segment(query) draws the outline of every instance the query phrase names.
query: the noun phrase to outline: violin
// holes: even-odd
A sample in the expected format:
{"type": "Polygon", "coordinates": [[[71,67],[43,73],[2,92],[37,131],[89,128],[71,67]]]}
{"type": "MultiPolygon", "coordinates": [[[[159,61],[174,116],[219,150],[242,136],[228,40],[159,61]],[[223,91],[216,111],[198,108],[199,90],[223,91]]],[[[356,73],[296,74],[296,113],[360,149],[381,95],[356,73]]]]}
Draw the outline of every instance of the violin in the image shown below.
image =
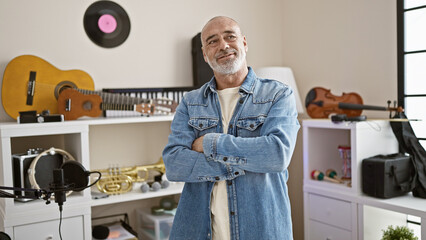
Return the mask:
{"type": "Polygon", "coordinates": [[[390,101],[388,101],[388,107],[375,106],[369,105],[364,105],[361,96],[358,94],[353,92],[349,93],[344,93],[340,96],[333,95],[330,90],[320,87],[315,87],[309,91],[306,97],[305,102],[305,106],[307,110],[308,115],[312,118],[328,118],[330,114],[345,114],[349,117],[354,117],[361,116],[362,110],[375,110],[395,112],[399,113],[403,111],[402,107],[390,107],[390,101]]]}

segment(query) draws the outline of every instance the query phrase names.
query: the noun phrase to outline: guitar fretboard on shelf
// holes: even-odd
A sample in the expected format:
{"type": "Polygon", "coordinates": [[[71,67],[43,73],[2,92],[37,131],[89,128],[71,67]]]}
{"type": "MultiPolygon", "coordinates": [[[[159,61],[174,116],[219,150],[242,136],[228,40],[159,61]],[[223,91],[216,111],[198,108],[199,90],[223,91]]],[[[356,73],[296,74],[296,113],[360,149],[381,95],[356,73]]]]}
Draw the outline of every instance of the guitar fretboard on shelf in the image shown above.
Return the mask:
{"type": "Polygon", "coordinates": [[[117,93],[126,96],[138,98],[149,99],[168,98],[178,103],[182,100],[183,95],[187,92],[195,89],[195,87],[178,87],[174,88],[106,88],[102,89],[102,92],[107,93],[117,93]]]}
{"type": "MultiPolygon", "coordinates": [[[[102,94],[113,94],[113,96],[127,99],[131,100],[132,99],[160,99],[165,98],[170,99],[179,104],[183,97],[186,92],[190,91],[195,89],[195,87],[178,87],[174,88],[106,88],[102,89],[102,94]]],[[[113,110],[105,110],[105,117],[117,117],[136,116],[141,115],[136,112],[129,111],[113,110]]],[[[115,102],[112,98],[110,102],[115,102]]],[[[133,103],[132,101],[128,103],[133,103]]]]}

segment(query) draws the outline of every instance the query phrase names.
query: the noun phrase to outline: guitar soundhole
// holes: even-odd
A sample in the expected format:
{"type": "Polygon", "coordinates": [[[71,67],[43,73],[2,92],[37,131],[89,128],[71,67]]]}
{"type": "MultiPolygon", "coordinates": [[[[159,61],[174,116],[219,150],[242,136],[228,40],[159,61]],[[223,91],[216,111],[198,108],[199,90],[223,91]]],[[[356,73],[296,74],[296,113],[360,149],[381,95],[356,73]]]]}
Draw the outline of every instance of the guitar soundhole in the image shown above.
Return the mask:
{"type": "Polygon", "coordinates": [[[55,88],[54,93],[54,94],[56,98],[57,99],[58,99],[60,92],[65,89],[70,88],[74,88],[76,89],[77,87],[75,83],[68,81],[63,81],[59,83],[58,83],[55,88]]]}
{"type": "Polygon", "coordinates": [[[87,111],[91,111],[92,109],[92,102],[88,101],[85,101],[83,104],[83,109],[87,111]]]}

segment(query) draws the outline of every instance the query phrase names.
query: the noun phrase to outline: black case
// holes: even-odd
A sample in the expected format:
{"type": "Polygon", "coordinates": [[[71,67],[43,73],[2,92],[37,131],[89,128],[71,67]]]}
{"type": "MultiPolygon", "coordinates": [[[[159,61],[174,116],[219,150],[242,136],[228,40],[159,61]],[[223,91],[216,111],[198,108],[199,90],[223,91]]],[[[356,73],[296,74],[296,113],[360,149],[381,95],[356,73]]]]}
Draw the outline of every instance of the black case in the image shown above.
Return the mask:
{"type": "Polygon", "coordinates": [[[204,83],[209,82],[213,76],[213,71],[208,64],[204,60],[202,49],[201,37],[201,33],[198,33],[197,35],[192,38],[192,52],[193,74],[193,83],[196,88],[197,88],[201,87],[204,83]]]}
{"type": "MultiPolygon", "coordinates": [[[[38,148],[36,149],[30,149],[25,153],[16,154],[12,155],[13,179],[14,187],[21,188],[30,189],[34,189],[30,182],[29,177],[28,171],[32,162],[40,153],[45,150],[38,148]]],[[[53,183],[53,170],[60,168],[63,162],[63,158],[59,153],[54,155],[47,155],[40,157],[39,161],[35,167],[36,174],[35,176],[38,184],[41,189],[48,189],[50,183],[53,183]]],[[[15,190],[14,193],[16,195],[29,198],[16,199],[17,201],[21,201],[23,202],[33,200],[30,198],[35,196],[34,192],[28,191],[21,191],[15,190]]]]}
{"type": "Polygon", "coordinates": [[[410,156],[406,156],[398,153],[399,154],[383,155],[378,155],[362,160],[362,188],[364,193],[371,196],[385,199],[403,195],[411,191],[411,184],[414,174],[414,168],[410,156]]]}

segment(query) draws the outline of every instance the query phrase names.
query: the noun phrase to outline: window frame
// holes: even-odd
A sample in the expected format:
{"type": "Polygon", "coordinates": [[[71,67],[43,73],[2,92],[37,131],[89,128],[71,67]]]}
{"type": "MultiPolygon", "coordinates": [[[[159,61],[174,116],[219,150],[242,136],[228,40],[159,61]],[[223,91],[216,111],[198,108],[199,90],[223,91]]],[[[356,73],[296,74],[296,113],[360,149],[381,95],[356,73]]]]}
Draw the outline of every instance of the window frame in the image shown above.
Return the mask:
{"type": "MultiPolygon", "coordinates": [[[[426,5],[419,6],[405,9],[404,4],[405,0],[396,0],[397,8],[397,78],[398,100],[398,105],[405,109],[406,105],[406,98],[419,97],[426,98],[426,93],[422,94],[405,94],[406,89],[405,82],[406,84],[405,73],[405,56],[409,54],[426,53],[426,49],[422,50],[412,51],[405,52],[405,12],[426,8],[426,5]]],[[[422,136],[417,138],[420,140],[426,140],[426,136],[422,136]]]]}

